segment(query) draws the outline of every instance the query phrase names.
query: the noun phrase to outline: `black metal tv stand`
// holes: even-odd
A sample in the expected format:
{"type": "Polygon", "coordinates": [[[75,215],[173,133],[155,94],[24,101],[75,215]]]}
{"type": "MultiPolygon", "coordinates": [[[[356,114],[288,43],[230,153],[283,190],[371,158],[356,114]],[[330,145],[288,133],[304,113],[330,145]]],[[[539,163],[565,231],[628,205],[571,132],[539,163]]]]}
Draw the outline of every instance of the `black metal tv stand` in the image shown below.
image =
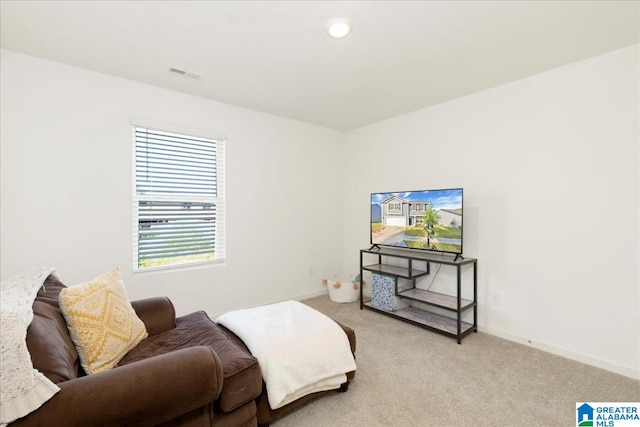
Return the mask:
{"type": "Polygon", "coordinates": [[[360,250],[360,309],[366,308],[456,339],[460,345],[462,338],[473,332],[477,332],[477,260],[472,258],[464,258],[458,255],[454,258],[416,250],[381,247],[374,245],[370,248],[360,250]],[[400,298],[419,303],[421,306],[438,308],[440,312],[453,313],[453,317],[429,311],[428,309],[411,306],[394,311],[383,310],[374,306],[370,300],[364,302],[363,288],[362,284],[364,271],[366,271],[393,278],[395,285],[395,295],[400,298]],[[457,287],[455,295],[448,295],[418,288],[416,286],[416,280],[431,273],[430,263],[454,266],[457,272],[457,287]],[[473,276],[473,299],[465,299],[461,298],[462,290],[462,268],[471,265],[473,276]],[[398,292],[398,278],[406,279],[412,284],[411,288],[398,292]],[[462,315],[473,309],[473,323],[462,322],[462,315]],[[365,257],[371,258],[376,256],[378,261],[371,264],[365,264],[365,257]],[[394,263],[390,263],[390,259],[399,259],[404,266],[399,267],[394,263]],[[415,268],[416,261],[420,264],[419,268],[415,268]]]}

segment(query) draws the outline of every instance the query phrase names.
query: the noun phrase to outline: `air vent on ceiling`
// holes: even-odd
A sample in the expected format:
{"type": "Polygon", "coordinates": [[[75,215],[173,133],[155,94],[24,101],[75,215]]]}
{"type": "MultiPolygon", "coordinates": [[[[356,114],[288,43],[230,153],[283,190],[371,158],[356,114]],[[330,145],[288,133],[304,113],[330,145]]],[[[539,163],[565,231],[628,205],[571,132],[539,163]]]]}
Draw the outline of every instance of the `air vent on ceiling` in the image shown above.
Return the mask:
{"type": "Polygon", "coordinates": [[[204,76],[200,74],[179,69],[171,67],[168,70],[169,73],[187,78],[195,80],[200,81],[204,78],[204,76]]]}

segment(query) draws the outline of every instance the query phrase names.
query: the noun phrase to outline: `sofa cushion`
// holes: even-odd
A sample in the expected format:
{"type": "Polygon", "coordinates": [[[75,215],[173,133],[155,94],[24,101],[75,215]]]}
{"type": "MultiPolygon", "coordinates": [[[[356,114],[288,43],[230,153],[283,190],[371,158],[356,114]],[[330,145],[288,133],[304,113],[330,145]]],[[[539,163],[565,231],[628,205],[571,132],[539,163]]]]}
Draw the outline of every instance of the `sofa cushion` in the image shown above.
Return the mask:
{"type": "Polygon", "coordinates": [[[37,295],[33,305],[34,317],[27,331],[26,343],[31,356],[33,366],[55,384],[79,377],[79,361],[78,354],[71,339],[64,319],[58,307],[58,298],[59,292],[66,287],[55,275],[50,275],[46,280],[37,295]]]}
{"type": "Polygon", "coordinates": [[[124,284],[121,279],[118,267],[90,281],[61,290],[59,297],[60,308],[64,317],[72,339],[78,352],[82,366],[87,373],[96,373],[113,368],[120,360],[126,354],[148,335],[144,324],[137,316],[127,296],[124,284]]]}
{"type": "MultiPolygon", "coordinates": [[[[66,288],[66,286],[55,274],[51,274],[45,281],[42,287],[38,293],[35,301],[43,302],[48,304],[52,306],[57,309],[59,309],[59,305],[58,301],[61,290],[66,288]]],[[[63,315],[60,313],[61,317],[63,315]]]]}
{"type": "MultiPolygon", "coordinates": [[[[269,425],[271,421],[289,412],[322,395],[332,391],[320,392],[305,396],[280,408],[273,410],[269,405],[267,396],[266,385],[263,384],[263,391],[260,397],[256,400],[257,410],[256,418],[257,417],[258,425],[269,425]]],[[[356,337],[353,329],[339,322],[335,322],[343,329],[349,341],[351,350],[355,358],[356,344],[356,337]]],[[[239,346],[248,352],[246,345],[239,337],[225,327],[220,325],[221,330],[232,340],[239,346]]],[[[355,371],[347,373],[347,384],[355,378],[355,371]]]]}
{"type": "Polygon", "coordinates": [[[257,360],[246,351],[242,349],[227,337],[220,329],[203,311],[176,318],[176,328],[147,338],[125,356],[118,364],[123,365],[179,349],[196,346],[209,346],[215,351],[221,361],[224,379],[222,391],[218,400],[219,408],[224,412],[230,412],[247,402],[253,400],[261,393],[262,383],[262,377],[257,360]]]}

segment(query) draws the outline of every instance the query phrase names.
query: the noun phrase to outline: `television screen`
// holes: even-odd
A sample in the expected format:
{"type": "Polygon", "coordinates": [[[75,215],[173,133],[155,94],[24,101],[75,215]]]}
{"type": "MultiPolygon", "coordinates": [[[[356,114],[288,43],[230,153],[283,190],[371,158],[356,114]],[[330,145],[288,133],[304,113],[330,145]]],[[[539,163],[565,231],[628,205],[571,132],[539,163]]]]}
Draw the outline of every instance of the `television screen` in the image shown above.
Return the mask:
{"type": "Polygon", "coordinates": [[[371,194],[371,244],[405,248],[428,250],[458,254],[462,254],[463,228],[463,188],[414,191],[371,194]]]}

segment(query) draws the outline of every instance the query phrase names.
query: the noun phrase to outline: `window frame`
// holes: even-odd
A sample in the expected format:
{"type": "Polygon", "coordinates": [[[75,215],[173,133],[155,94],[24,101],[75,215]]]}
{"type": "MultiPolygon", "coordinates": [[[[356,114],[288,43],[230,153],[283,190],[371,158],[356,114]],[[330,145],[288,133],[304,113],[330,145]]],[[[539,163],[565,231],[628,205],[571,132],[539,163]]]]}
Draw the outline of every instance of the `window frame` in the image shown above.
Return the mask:
{"type": "Polygon", "coordinates": [[[195,132],[191,130],[174,129],[169,130],[163,126],[145,124],[138,122],[130,122],[132,147],[132,191],[133,233],[132,237],[133,243],[133,273],[141,273],[162,270],[171,270],[218,265],[224,265],[226,260],[226,236],[225,219],[226,215],[225,174],[225,151],[226,139],[203,135],[203,132],[195,132]],[[202,139],[215,142],[215,168],[216,196],[202,195],[187,195],[171,193],[138,194],[138,159],[136,155],[138,145],[136,134],[137,130],[142,130],[165,133],[181,137],[202,139]],[[148,266],[140,266],[140,254],[139,256],[141,231],[139,202],[171,202],[185,204],[195,203],[200,204],[213,204],[215,208],[215,231],[213,240],[214,259],[172,262],[168,264],[148,266]]]}

